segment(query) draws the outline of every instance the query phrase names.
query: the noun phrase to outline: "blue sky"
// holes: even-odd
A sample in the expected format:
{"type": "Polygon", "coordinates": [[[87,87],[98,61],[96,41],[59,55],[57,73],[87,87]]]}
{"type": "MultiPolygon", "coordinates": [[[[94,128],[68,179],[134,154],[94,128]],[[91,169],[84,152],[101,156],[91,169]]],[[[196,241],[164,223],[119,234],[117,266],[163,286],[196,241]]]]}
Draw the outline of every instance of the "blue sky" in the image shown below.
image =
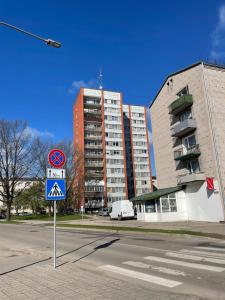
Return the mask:
{"type": "Polygon", "coordinates": [[[78,89],[81,85],[95,87],[100,66],[104,75],[104,88],[123,92],[124,103],[146,105],[150,103],[164,79],[169,73],[202,59],[214,59],[223,62],[225,58],[225,1],[208,0],[170,1],[163,0],[153,1],[144,0],[136,1],[129,0],[99,1],[45,0],[21,1],[0,0],[0,8],[1,20],[18,26],[43,36],[52,38],[62,42],[62,48],[58,49],[48,47],[36,40],[4,27],[0,26],[0,96],[1,102],[0,117],[7,119],[18,119],[27,120],[34,134],[57,139],[72,138],[72,108],[78,89]]]}

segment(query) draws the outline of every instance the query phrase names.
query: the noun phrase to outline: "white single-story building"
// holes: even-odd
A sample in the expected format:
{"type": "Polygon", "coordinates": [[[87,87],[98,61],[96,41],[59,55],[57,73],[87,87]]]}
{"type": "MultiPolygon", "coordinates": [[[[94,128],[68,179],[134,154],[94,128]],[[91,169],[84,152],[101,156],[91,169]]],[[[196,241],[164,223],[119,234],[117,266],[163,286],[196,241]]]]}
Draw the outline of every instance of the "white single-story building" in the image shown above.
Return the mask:
{"type": "MultiPolygon", "coordinates": [[[[137,213],[137,220],[148,222],[159,222],[182,221],[200,221],[217,222],[224,221],[224,210],[218,188],[208,191],[206,182],[195,182],[190,185],[173,187],[161,189],[159,189],[151,193],[141,195],[133,198],[132,200],[137,213]]],[[[217,186],[217,182],[215,182],[215,186],[217,186]]]]}

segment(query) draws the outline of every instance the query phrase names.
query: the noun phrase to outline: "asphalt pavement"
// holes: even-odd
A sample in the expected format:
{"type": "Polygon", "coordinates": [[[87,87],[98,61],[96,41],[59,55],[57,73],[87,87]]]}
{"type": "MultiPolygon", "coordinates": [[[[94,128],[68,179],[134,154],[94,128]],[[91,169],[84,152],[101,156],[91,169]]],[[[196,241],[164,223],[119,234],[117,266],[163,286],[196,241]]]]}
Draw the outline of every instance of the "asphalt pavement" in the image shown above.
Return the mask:
{"type": "MultiPolygon", "coordinates": [[[[79,220],[61,221],[59,223],[73,224],[84,225],[117,226],[128,227],[135,227],[147,229],[151,228],[152,229],[180,230],[187,230],[194,231],[224,235],[225,240],[225,223],[207,222],[188,221],[166,222],[145,222],[134,220],[136,219],[130,220],[121,220],[123,221],[114,220],[110,221],[109,217],[101,217],[97,215],[90,215],[88,219],[79,220]]],[[[45,221],[41,220],[40,221],[34,220],[27,221],[22,221],[28,224],[42,224],[49,223],[49,221],[45,221]]]]}
{"type": "Polygon", "coordinates": [[[57,228],[57,269],[53,270],[53,229],[42,225],[14,225],[0,224],[0,299],[88,299],[140,299],[225,299],[225,242],[213,239],[194,237],[180,237],[160,235],[126,233],[120,234],[69,229],[57,228]]]}

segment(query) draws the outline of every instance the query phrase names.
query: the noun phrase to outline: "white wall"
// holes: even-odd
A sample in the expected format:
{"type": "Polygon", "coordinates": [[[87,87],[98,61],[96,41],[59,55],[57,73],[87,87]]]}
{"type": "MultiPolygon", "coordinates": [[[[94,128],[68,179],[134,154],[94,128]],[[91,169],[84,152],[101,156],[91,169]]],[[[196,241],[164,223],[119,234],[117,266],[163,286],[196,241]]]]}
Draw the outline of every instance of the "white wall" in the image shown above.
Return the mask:
{"type": "Polygon", "coordinates": [[[175,192],[176,197],[177,207],[177,212],[153,213],[145,213],[144,206],[143,204],[142,209],[142,213],[138,212],[137,215],[137,219],[141,221],[150,222],[164,222],[179,221],[183,221],[188,220],[188,214],[187,209],[185,192],[184,191],[180,191],[176,193],[175,192]]]}
{"type": "MultiPolygon", "coordinates": [[[[137,219],[141,221],[150,222],[159,222],[182,221],[188,220],[191,221],[195,221],[218,222],[224,220],[223,209],[218,188],[215,188],[215,191],[208,191],[206,182],[198,182],[187,185],[186,189],[183,191],[176,192],[177,212],[161,213],[145,213],[144,204],[142,207],[142,212],[137,214],[137,219]]],[[[217,181],[213,184],[217,187],[217,181]]]]}
{"type": "MultiPolygon", "coordinates": [[[[207,190],[207,186],[206,182],[203,183],[197,182],[186,187],[186,198],[188,213],[188,219],[194,221],[199,221],[218,222],[224,220],[223,213],[223,208],[221,202],[220,195],[218,190],[212,191],[213,192],[207,190]]],[[[215,186],[218,184],[215,182],[215,186]]]]}

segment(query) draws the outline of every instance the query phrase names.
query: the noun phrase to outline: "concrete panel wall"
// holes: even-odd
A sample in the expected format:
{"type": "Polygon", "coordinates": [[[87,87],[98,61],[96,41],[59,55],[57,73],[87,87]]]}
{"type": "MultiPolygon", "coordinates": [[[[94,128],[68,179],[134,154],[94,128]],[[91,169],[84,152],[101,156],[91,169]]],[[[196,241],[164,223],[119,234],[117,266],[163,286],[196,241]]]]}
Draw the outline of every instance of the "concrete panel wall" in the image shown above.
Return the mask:
{"type": "Polygon", "coordinates": [[[175,139],[171,137],[171,116],[168,107],[172,102],[178,98],[177,93],[187,86],[191,95],[193,96],[192,115],[197,124],[197,129],[195,132],[197,142],[200,148],[201,154],[199,158],[200,168],[205,175],[211,177],[216,177],[216,173],[212,146],[210,134],[210,130],[207,110],[205,96],[205,92],[203,83],[202,68],[201,64],[196,66],[169,78],[162,88],[150,110],[153,135],[153,141],[157,179],[159,188],[164,188],[177,185],[177,176],[185,173],[186,169],[182,168],[178,169],[174,160],[174,151],[181,146],[174,144],[175,139]]]}
{"type": "Polygon", "coordinates": [[[212,129],[215,134],[215,146],[218,152],[219,162],[219,166],[220,166],[223,183],[225,187],[225,70],[223,69],[204,66],[204,70],[206,87],[206,95],[209,101],[209,110],[211,111],[212,119],[212,129]]]}

